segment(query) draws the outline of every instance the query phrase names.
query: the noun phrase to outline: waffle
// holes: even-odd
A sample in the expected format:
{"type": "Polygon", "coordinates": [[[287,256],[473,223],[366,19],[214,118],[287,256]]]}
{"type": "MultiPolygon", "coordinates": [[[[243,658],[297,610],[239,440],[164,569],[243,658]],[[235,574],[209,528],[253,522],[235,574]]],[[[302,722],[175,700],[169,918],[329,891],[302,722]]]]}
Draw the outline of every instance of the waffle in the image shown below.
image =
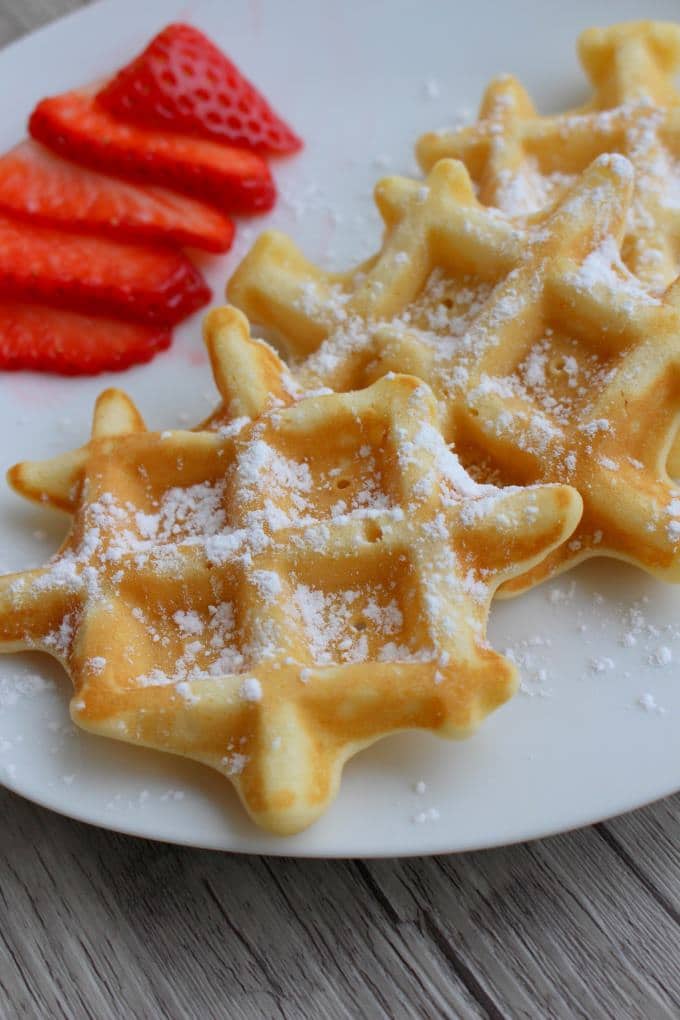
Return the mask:
{"type": "Polygon", "coordinates": [[[418,726],[444,736],[464,736],[514,692],[514,666],[488,646],[483,633],[494,588],[546,555],[572,532],[582,511],[579,494],[563,485],[501,491],[478,485],[467,476],[435,427],[436,405],[428,387],[410,376],[392,375],[359,392],[294,399],[295,386],[273,351],[249,337],[247,323],[237,311],[220,308],[207,317],[206,335],[222,404],[198,430],[147,433],[137,410],[123,393],[110,389],[97,400],[91,439],[84,447],[46,462],[19,464],[9,475],[20,494],[62,508],[74,516],[63,547],[46,567],[1,579],[0,634],[3,650],[41,649],[62,662],[73,681],[72,718],[90,732],[194,758],[229,776],[251,817],[261,826],[280,834],[298,831],[319,817],[336,793],[343,763],[351,755],[387,733],[418,726]]]}
{"type": "Polygon", "coordinates": [[[628,156],[636,170],[636,184],[622,249],[623,260],[638,277],[656,289],[664,289],[680,272],[680,95],[672,84],[680,67],[680,26],[672,23],[641,21],[585,30],[577,43],[580,60],[594,88],[594,96],[585,106],[553,116],[538,116],[530,98],[515,77],[504,76],[492,81],[484,96],[476,123],[462,129],[424,134],[417,144],[417,157],[426,172],[441,158],[457,158],[466,164],[483,203],[520,216],[536,212],[560,198],[578,174],[599,154],[615,152],[628,156]]]}
{"type": "Polygon", "coordinates": [[[466,467],[482,482],[517,485],[545,482],[574,484],[584,498],[584,516],[572,539],[524,575],[504,584],[501,593],[514,594],[594,554],[624,559],[665,580],[680,582],[680,490],[669,479],[665,465],[680,412],[680,287],[676,285],[660,298],[647,292],[620,261],[619,246],[627,220],[633,183],[632,167],[623,156],[599,156],[549,215],[524,226],[477,201],[468,172],[460,161],[440,160],[424,183],[393,177],[377,185],[376,200],[386,228],[382,247],[375,257],[345,274],[323,272],[309,263],[288,239],[279,234],[263,234],[238,269],[228,289],[231,300],[287,347],[303,390],[325,385],[339,391],[365,386],[391,371],[406,371],[428,382],[438,399],[441,428],[466,467]]]}

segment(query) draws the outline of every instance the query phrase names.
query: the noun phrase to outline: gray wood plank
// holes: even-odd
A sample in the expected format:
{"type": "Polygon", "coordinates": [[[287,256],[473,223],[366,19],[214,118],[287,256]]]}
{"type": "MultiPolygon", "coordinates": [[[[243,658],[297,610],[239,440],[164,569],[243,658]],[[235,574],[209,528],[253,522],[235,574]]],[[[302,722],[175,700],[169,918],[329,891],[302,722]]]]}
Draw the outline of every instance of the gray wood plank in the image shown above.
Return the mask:
{"type": "Polygon", "coordinates": [[[154,1012],[171,1017],[306,1017],[333,1020],[346,1017],[506,1017],[671,1018],[680,1012],[680,990],[676,963],[680,949],[680,929],[594,829],[524,846],[448,858],[358,863],[248,859],[160,845],[100,831],[63,819],[3,792],[0,798],[5,824],[0,844],[3,916],[0,939],[8,955],[0,981],[16,1010],[5,1016],[147,1016],[154,1012]]]}
{"type": "Polygon", "coordinates": [[[680,795],[662,801],[651,809],[631,813],[609,822],[599,828],[612,847],[647,886],[662,908],[680,923],[680,795]]]}
{"type": "Polygon", "coordinates": [[[0,5],[0,46],[5,45],[14,39],[54,19],[88,4],[92,0],[4,0],[0,5]]]}
{"type": "Polygon", "coordinates": [[[400,921],[421,917],[423,928],[429,931],[444,957],[455,951],[501,1016],[511,1003],[511,1016],[609,1018],[677,1017],[680,1012],[680,979],[677,966],[680,950],[680,929],[593,828],[525,846],[439,859],[434,867],[423,862],[371,863],[366,865],[400,921]]]}
{"type": "Polygon", "coordinates": [[[154,844],[89,828],[53,815],[6,793],[1,798],[6,826],[0,844],[0,861],[4,862],[2,892],[5,919],[1,936],[12,955],[4,980],[13,1001],[29,1014],[62,1015],[74,1001],[83,1017],[147,1016],[153,1007],[170,1017],[312,1017],[321,1020],[439,1016],[475,1020],[485,1015],[465,984],[440,963],[416,924],[391,925],[351,863],[246,858],[154,844]]]}

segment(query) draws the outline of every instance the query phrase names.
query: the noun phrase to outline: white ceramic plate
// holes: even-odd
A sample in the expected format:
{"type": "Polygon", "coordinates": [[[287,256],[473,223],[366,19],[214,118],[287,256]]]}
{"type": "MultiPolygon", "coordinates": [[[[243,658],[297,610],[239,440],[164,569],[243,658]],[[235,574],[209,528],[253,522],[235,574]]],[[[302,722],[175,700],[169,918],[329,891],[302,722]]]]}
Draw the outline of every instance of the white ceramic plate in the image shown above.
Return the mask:
{"type": "MultiPolygon", "coordinates": [[[[395,855],[456,851],[522,840],[581,825],[633,808],[680,788],[680,593],[620,564],[592,563],[514,603],[494,606],[490,635],[499,649],[513,648],[524,674],[524,690],[465,743],[452,744],[418,733],[386,739],[348,764],[340,797],[324,818],[305,834],[282,840],[262,834],[247,820],[227,782],[205,767],[81,734],[70,723],[67,712],[69,685],[57,666],[37,655],[0,658],[0,774],[8,788],[64,814],[128,833],[211,848],[288,855],[395,855]]],[[[385,172],[415,172],[411,147],[419,133],[473,112],[487,80],[503,69],[519,75],[545,111],[580,102],[588,92],[575,57],[574,40],[584,27],[640,16],[635,0],[437,2],[278,0],[207,0],[185,4],[156,0],[107,0],[28,37],[0,54],[0,150],[19,140],[35,100],[109,73],[123,63],[169,20],[185,17],[208,32],[268,94],[308,141],[303,155],[275,167],[282,198],[272,216],[244,223],[235,250],[225,259],[204,259],[217,299],[229,273],[257,231],[272,223],[294,235],[312,258],[342,266],[370,252],[378,243],[379,225],[371,203],[372,185],[385,172]]],[[[0,376],[0,464],[42,457],[79,445],[86,435],[96,393],[111,383],[128,388],[153,427],[173,427],[202,419],[215,397],[196,318],[178,330],[172,351],[121,376],[68,380],[26,374],[0,376]]],[[[0,566],[7,571],[40,564],[57,545],[65,522],[23,503],[3,486],[0,491],[0,566]]],[[[673,18],[678,0],[647,0],[644,16],[673,18]]]]}

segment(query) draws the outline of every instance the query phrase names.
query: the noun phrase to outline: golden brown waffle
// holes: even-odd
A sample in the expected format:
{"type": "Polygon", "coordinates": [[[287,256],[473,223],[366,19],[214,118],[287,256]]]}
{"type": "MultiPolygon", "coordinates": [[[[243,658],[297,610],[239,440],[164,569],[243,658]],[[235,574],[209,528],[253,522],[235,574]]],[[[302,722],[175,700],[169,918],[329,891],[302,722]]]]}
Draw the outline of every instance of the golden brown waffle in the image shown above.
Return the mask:
{"type": "Polygon", "coordinates": [[[466,164],[484,205],[497,206],[510,215],[533,214],[561,197],[577,175],[599,154],[615,152],[628,156],[636,171],[636,182],[622,249],[623,259],[635,274],[655,288],[662,289],[680,273],[680,95],[673,86],[673,77],[680,69],[680,24],[641,21],[585,30],[578,42],[579,57],[596,91],[586,106],[552,116],[539,116],[526,92],[515,78],[506,75],[492,82],[484,95],[477,122],[462,129],[425,134],[417,144],[418,159],[427,172],[443,157],[459,158],[466,164]]]}
{"type": "Polygon", "coordinates": [[[0,636],[3,651],[40,648],[61,661],[73,680],[72,718],[88,731],[198,759],[230,777],[253,820],[276,833],[293,833],[317,819],[336,793],[344,760],[389,732],[417,726],[445,736],[464,736],[514,692],[515,669],[487,645],[484,633],[490,600],[497,585],[530,567],[573,532],[582,504],[576,491],[561,485],[502,491],[478,486],[466,475],[434,426],[436,406],[428,387],[408,375],[387,378],[360,392],[291,401],[291,380],[273,352],[251,338],[240,313],[224,308],[208,316],[206,334],[223,409],[198,430],[150,433],[126,395],[109,389],[97,401],[91,440],[80,449],[44,463],[23,463],[9,475],[19,493],[67,510],[74,519],[62,548],[46,567],[1,579],[0,636]]]}
{"type": "Polygon", "coordinates": [[[452,160],[439,161],[424,184],[398,177],[378,184],[375,198],[385,223],[384,243],[377,257],[344,274],[325,273],[308,263],[289,240],[278,234],[264,234],[238,269],[229,287],[229,297],[255,321],[277,335],[297,361],[296,376],[304,389],[327,385],[338,391],[363,386],[390,371],[406,371],[428,381],[439,401],[441,426],[463,461],[481,480],[523,485],[540,481],[570,483],[580,490],[585,504],[583,519],[572,539],[524,576],[505,585],[505,593],[517,592],[592,555],[622,558],[666,580],[680,582],[680,489],[669,480],[665,465],[680,414],[680,288],[676,285],[661,299],[648,294],[618,257],[632,190],[632,169],[624,156],[599,156],[547,219],[523,227],[477,201],[464,165],[452,160]]]}

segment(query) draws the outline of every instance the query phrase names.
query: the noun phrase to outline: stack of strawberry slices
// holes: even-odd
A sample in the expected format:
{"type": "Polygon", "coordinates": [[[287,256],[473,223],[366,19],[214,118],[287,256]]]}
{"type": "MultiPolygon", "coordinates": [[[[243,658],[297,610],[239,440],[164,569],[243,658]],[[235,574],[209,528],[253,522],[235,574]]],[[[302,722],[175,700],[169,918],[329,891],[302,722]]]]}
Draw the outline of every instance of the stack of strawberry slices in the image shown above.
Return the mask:
{"type": "Polygon", "coordinates": [[[215,253],[228,251],[235,231],[228,214],[260,213],[271,208],[277,195],[265,156],[293,153],[302,143],[230,61],[202,33],[188,25],[174,23],[163,30],[136,59],[101,89],[71,92],[41,101],[30,116],[31,137],[0,158],[0,369],[34,369],[65,374],[93,374],[146,361],[171,342],[171,327],[209,301],[210,292],[201,274],[182,249],[186,245],[215,253]]]}

